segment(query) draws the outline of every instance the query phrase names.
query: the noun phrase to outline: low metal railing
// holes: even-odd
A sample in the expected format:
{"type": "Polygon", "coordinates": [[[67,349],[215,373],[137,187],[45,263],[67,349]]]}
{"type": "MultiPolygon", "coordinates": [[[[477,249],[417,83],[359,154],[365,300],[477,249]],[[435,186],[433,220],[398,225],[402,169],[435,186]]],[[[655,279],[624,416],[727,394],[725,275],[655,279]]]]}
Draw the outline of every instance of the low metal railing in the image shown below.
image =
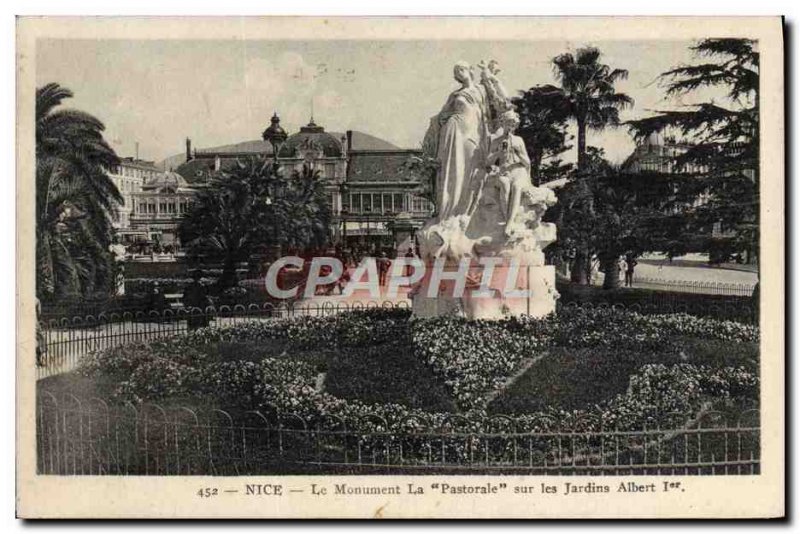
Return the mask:
{"type": "Polygon", "coordinates": [[[683,293],[717,295],[745,297],[752,297],[755,286],[755,283],[733,283],[709,281],[687,281],[649,277],[635,276],[634,281],[635,287],[649,286],[650,287],[656,287],[661,290],[669,290],[683,293]]]}
{"type": "Polygon", "coordinates": [[[601,428],[582,420],[565,429],[545,419],[532,423],[501,415],[478,420],[455,415],[435,427],[419,417],[393,421],[372,414],[349,421],[335,416],[311,419],[267,408],[261,411],[237,412],[214,409],[201,412],[186,408],[168,408],[153,404],[114,404],[102,399],[80,399],[69,394],[59,398],[42,390],[37,403],[37,463],[40,475],[248,475],[282,473],[501,473],[557,475],[747,475],[760,473],[760,430],[757,410],[746,411],[735,421],[727,421],[721,412],[708,412],[697,418],[678,413],[662,419],[675,425],[634,428],[601,428]]]}
{"type": "Polygon", "coordinates": [[[69,371],[76,367],[81,357],[95,351],[107,349],[134,342],[146,341],[178,335],[203,326],[223,326],[252,321],[259,321],[300,316],[326,316],[347,311],[380,308],[409,308],[407,302],[377,301],[358,301],[335,303],[329,301],[318,303],[301,302],[278,306],[269,303],[201,308],[182,308],[174,310],[116,312],[41,321],[39,328],[38,343],[37,379],[69,371]]]}

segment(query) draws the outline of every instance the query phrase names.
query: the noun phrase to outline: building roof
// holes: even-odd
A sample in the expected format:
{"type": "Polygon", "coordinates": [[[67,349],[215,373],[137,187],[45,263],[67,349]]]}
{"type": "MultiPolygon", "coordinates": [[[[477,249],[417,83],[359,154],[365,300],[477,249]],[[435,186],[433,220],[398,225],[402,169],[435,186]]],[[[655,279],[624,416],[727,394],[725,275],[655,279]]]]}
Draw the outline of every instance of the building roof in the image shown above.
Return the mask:
{"type": "MultiPolygon", "coordinates": [[[[353,130],[351,133],[351,145],[350,150],[355,151],[395,150],[401,150],[399,147],[387,141],[363,132],[353,130]]],[[[329,132],[335,137],[340,138],[347,135],[346,134],[335,132],[329,132]]]]}
{"type": "Polygon", "coordinates": [[[343,150],[341,136],[338,138],[329,132],[325,132],[323,127],[316,125],[312,120],[308,125],[301,127],[300,131],[289,136],[284,143],[279,147],[278,157],[294,157],[298,155],[298,151],[307,149],[317,151],[321,151],[325,157],[341,157],[343,150]]]}
{"type": "MultiPolygon", "coordinates": [[[[364,132],[351,131],[347,133],[333,132],[326,132],[324,128],[315,124],[312,120],[308,125],[301,127],[300,131],[289,136],[280,148],[279,157],[284,158],[298,157],[304,148],[320,151],[324,157],[341,157],[343,151],[342,140],[349,137],[351,158],[350,164],[353,181],[401,181],[415,179],[403,165],[415,151],[404,150],[389,142],[364,132]]],[[[163,162],[179,163],[175,170],[189,184],[206,183],[215,172],[216,161],[219,156],[219,170],[224,171],[231,169],[237,158],[258,155],[266,157],[273,157],[273,146],[267,141],[260,139],[203,149],[199,149],[194,152],[194,158],[187,162],[184,157],[174,156],[163,162]]]]}
{"type": "Polygon", "coordinates": [[[146,170],[150,170],[157,171],[159,170],[156,165],[153,161],[147,160],[137,159],[133,157],[123,157],[119,159],[119,165],[122,166],[136,168],[146,170]]]}
{"type": "MultiPolygon", "coordinates": [[[[272,155],[272,147],[270,143],[264,140],[258,139],[220,146],[196,150],[195,155],[198,157],[213,157],[218,154],[221,155],[233,155],[256,154],[272,155]]],[[[401,150],[396,146],[389,142],[369,134],[357,131],[352,131],[351,136],[351,150],[401,150]]],[[[338,142],[342,137],[346,137],[346,133],[334,132],[326,132],[326,134],[334,138],[338,142]]]]}
{"type": "Polygon", "coordinates": [[[204,159],[194,159],[182,164],[175,171],[183,176],[186,181],[192,184],[197,183],[201,183],[207,181],[210,176],[214,166],[212,161],[204,159]]]}
{"type": "Polygon", "coordinates": [[[163,172],[165,173],[160,173],[145,182],[142,187],[144,191],[151,190],[160,190],[166,188],[177,190],[189,188],[189,184],[182,175],[176,172],[163,172]]]}
{"type": "Polygon", "coordinates": [[[416,182],[420,180],[419,175],[408,167],[411,158],[420,155],[420,151],[414,150],[386,150],[382,151],[351,151],[347,180],[349,182],[372,182],[376,183],[385,182],[416,182]]]}
{"type": "Polygon", "coordinates": [[[262,154],[272,155],[273,149],[269,142],[260,139],[258,140],[247,141],[213,148],[196,150],[195,155],[197,157],[205,156],[212,157],[216,155],[262,154]]]}

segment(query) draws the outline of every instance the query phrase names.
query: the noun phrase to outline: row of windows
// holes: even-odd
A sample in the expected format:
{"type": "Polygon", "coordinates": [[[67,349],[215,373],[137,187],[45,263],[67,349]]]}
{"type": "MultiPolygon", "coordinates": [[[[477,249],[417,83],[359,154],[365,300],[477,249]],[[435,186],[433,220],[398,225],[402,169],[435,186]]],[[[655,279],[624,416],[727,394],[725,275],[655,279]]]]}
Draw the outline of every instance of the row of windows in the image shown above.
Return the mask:
{"type": "Polygon", "coordinates": [[[432,211],[433,206],[428,200],[408,193],[351,193],[349,197],[343,198],[342,209],[347,210],[351,213],[358,214],[383,214],[407,212],[416,213],[428,213],[432,211]]]}
{"type": "Polygon", "coordinates": [[[113,173],[120,176],[135,178],[146,180],[150,179],[160,174],[160,172],[156,170],[145,170],[136,168],[128,167],[124,165],[119,165],[112,169],[113,173]]]}
{"type": "Polygon", "coordinates": [[[128,180],[124,179],[120,180],[114,180],[118,189],[121,193],[132,193],[141,191],[141,183],[133,180],[128,180]]]}
{"type": "MultiPolygon", "coordinates": [[[[649,171],[665,173],[673,173],[673,167],[671,162],[667,160],[659,160],[657,161],[647,161],[639,163],[639,169],[642,171],[649,171]]],[[[701,167],[694,165],[687,165],[682,168],[682,172],[689,173],[704,172],[701,167]]]]}
{"type": "Polygon", "coordinates": [[[166,214],[169,215],[182,215],[188,211],[189,201],[185,199],[178,201],[170,200],[138,202],[135,210],[137,214],[144,215],[166,214]]]}

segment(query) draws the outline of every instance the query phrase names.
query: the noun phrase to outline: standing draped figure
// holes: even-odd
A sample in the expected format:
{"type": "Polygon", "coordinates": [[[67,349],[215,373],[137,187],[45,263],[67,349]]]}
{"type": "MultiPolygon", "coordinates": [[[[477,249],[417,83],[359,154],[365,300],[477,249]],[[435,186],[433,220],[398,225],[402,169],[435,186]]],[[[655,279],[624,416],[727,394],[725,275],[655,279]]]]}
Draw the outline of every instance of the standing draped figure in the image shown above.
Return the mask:
{"type": "Polygon", "coordinates": [[[450,217],[467,214],[479,189],[477,182],[482,172],[488,148],[488,128],[487,124],[488,112],[486,90],[482,85],[475,83],[470,65],[464,62],[458,62],[454,67],[454,78],[461,84],[460,88],[450,94],[441,111],[432,118],[423,143],[423,149],[426,155],[437,160],[439,164],[435,185],[436,220],[443,221],[450,217]]]}

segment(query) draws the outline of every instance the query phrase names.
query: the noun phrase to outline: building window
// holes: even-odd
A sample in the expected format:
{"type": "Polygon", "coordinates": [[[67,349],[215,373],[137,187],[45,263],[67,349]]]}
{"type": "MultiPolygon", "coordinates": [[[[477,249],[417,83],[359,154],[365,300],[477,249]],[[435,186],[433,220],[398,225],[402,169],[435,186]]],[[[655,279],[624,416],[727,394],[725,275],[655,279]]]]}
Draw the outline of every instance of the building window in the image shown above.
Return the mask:
{"type": "Polygon", "coordinates": [[[336,167],[335,163],[326,163],[324,166],[324,177],[329,178],[335,178],[336,171],[336,167]]]}
{"type": "Polygon", "coordinates": [[[350,206],[351,212],[356,213],[362,213],[362,198],[361,194],[350,194],[350,206]]]}
{"type": "Polygon", "coordinates": [[[415,196],[411,196],[411,211],[415,213],[426,213],[431,211],[431,207],[430,202],[426,199],[421,197],[415,196]]]}
{"type": "Polygon", "coordinates": [[[401,193],[393,193],[393,209],[395,213],[398,213],[406,211],[406,208],[403,201],[405,196],[401,193]]]}

